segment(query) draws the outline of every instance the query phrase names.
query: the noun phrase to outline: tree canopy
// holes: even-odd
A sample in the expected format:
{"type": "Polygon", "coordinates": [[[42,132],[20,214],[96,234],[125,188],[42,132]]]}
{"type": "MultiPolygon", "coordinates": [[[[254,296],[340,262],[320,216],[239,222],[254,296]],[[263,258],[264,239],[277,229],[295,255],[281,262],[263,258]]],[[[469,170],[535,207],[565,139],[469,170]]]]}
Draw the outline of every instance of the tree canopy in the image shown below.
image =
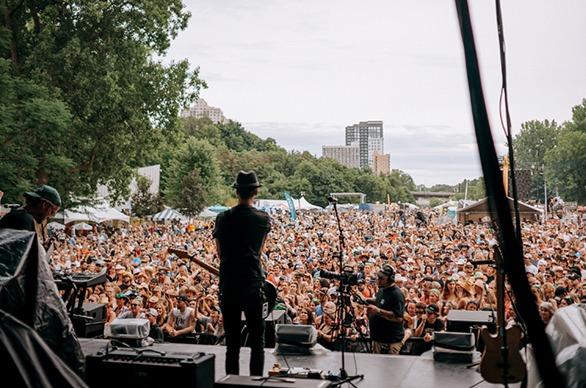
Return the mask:
{"type": "Polygon", "coordinates": [[[0,5],[4,17],[0,32],[0,141],[4,145],[0,161],[0,186],[6,190],[6,201],[16,202],[23,190],[35,184],[48,183],[56,187],[67,201],[72,196],[94,195],[98,183],[106,184],[115,197],[126,194],[133,168],[142,165],[146,156],[157,146],[161,137],[171,133],[177,125],[179,108],[193,100],[205,84],[199,79],[197,70],[190,70],[187,60],[164,65],[158,58],[165,53],[176,34],[186,27],[189,16],[180,0],[145,0],[140,2],[77,0],[64,1],[8,0],[0,5]]]}

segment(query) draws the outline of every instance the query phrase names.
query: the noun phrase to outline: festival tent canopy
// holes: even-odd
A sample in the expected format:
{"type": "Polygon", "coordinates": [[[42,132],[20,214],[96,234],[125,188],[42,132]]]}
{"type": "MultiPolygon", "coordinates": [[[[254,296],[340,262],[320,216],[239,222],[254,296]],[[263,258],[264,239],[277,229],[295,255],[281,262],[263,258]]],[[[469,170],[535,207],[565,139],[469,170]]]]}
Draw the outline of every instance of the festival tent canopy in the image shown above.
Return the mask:
{"type": "Polygon", "coordinates": [[[83,223],[78,223],[73,226],[73,229],[78,230],[88,231],[93,229],[94,228],[90,225],[82,222],[83,223]]]}
{"type": "Polygon", "coordinates": [[[168,208],[152,216],[152,220],[155,221],[170,221],[174,220],[183,221],[187,220],[187,217],[182,214],[178,211],[174,209],[170,208],[168,208]]]}
{"type": "Polygon", "coordinates": [[[51,222],[47,224],[47,228],[49,229],[56,230],[62,230],[66,227],[62,224],[57,222],[51,222]]]}
{"type": "Polygon", "coordinates": [[[303,195],[300,199],[296,200],[294,200],[294,203],[296,210],[323,210],[323,208],[319,206],[315,205],[312,204],[307,201],[303,195]]]}
{"type": "Polygon", "coordinates": [[[218,213],[211,210],[208,208],[203,209],[198,215],[199,218],[213,218],[217,217],[218,213]]]}
{"type": "Polygon", "coordinates": [[[111,207],[104,202],[102,202],[92,206],[80,206],[70,209],[66,209],[56,215],[55,220],[63,222],[65,224],[81,222],[86,222],[99,223],[111,221],[120,221],[128,223],[130,222],[130,217],[119,211],[111,207]]]}
{"type": "Polygon", "coordinates": [[[208,210],[217,214],[218,213],[228,210],[229,208],[225,206],[217,204],[214,205],[209,207],[205,210],[208,210]]]}

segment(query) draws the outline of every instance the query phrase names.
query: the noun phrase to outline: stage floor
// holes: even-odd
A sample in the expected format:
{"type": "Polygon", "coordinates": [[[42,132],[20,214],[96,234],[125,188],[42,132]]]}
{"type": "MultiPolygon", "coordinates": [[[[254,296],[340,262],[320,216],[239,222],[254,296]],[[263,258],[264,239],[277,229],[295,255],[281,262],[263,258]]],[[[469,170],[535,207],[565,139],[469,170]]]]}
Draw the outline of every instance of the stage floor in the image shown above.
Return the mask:
{"type": "MultiPolygon", "coordinates": [[[[357,353],[346,353],[346,369],[349,374],[363,374],[365,379],[354,384],[361,387],[417,388],[438,387],[470,387],[480,382],[482,378],[475,368],[466,368],[466,364],[451,364],[434,362],[430,355],[416,356],[402,356],[380,355],[357,353]]],[[[315,351],[313,355],[307,356],[286,356],[287,361],[290,367],[301,367],[320,370],[338,372],[341,365],[341,353],[328,351],[322,348],[315,351]]],[[[202,352],[216,355],[215,369],[216,380],[224,376],[225,347],[217,346],[166,343],[155,345],[157,350],[166,351],[202,352]]],[[[94,354],[105,347],[107,340],[101,339],[80,339],[81,344],[84,354],[94,354]]],[[[282,356],[275,354],[274,349],[266,349],[265,356],[265,374],[277,362],[283,367],[287,367],[282,356]]],[[[250,352],[249,348],[241,348],[240,369],[242,374],[248,374],[248,365],[250,352]]],[[[497,385],[482,382],[476,387],[496,387],[497,385]]],[[[514,387],[519,385],[509,385],[514,387]]]]}

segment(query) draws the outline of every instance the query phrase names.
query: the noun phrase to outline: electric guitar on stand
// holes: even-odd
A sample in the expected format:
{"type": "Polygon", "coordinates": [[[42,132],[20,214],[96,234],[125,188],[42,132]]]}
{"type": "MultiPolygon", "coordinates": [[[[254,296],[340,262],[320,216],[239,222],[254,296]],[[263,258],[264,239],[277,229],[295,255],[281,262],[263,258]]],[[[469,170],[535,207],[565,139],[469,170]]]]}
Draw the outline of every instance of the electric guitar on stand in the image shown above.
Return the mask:
{"type": "MultiPolygon", "coordinates": [[[[265,302],[263,306],[263,312],[262,316],[265,320],[273,310],[276,304],[277,292],[276,287],[269,280],[264,280],[264,287],[263,285],[264,292],[265,302]]],[[[187,251],[179,249],[169,248],[168,251],[169,253],[174,254],[179,257],[185,259],[192,261],[215,276],[219,276],[219,270],[215,267],[209,264],[204,262],[193,255],[190,255],[187,251]]]]}
{"type": "Polygon", "coordinates": [[[484,341],[485,345],[480,364],[480,372],[482,376],[487,382],[495,384],[503,384],[514,383],[522,381],[526,374],[526,366],[519,352],[520,345],[523,335],[521,328],[516,323],[506,326],[505,311],[505,292],[503,263],[501,254],[498,246],[494,246],[494,258],[496,266],[497,312],[497,333],[492,335],[487,327],[483,326],[480,331],[480,335],[484,341]]]}

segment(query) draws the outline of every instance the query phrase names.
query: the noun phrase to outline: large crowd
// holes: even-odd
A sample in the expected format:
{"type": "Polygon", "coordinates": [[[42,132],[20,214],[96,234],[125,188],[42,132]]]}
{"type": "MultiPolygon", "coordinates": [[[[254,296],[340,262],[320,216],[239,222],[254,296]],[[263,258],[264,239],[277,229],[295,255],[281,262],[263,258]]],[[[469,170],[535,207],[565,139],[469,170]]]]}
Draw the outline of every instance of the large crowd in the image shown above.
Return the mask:
{"type": "MultiPolygon", "coordinates": [[[[261,258],[268,278],[278,289],[277,309],[284,310],[288,323],[315,325],[320,343],[331,349],[337,348],[340,329],[344,331],[357,351],[369,336],[367,308],[358,302],[362,298],[371,298],[377,293],[376,276],[383,265],[390,264],[396,271],[395,281],[405,296],[405,339],[411,336],[430,341],[432,331],[444,330],[447,313],[453,309],[496,310],[496,274],[493,265],[476,265],[475,262],[493,258],[495,236],[490,224],[460,225],[442,222],[435,211],[416,212],[392,207],[381,213],[348,210],[340,213],[345,240],[344,270],[356,274],[345,324],[339,326],[337,311],[340,292],[338,281],[320,276],[320,270],[340,272],[337,255],[339,248],[338,225],[332,212],[302,212],[296,221],[290,220],[288,213],[272,214],[271,230],[261,258]]],[[[213,221],[195,221],[188,224],[157,224],[144,222],[118,228],[97,226],[91,231],[80,234],[59,232],[51,260],[54,270],[73,272],[107,272],[108,282],[88,290],[86,301],[106,304],[108,323],[119,317],[145,317],[151,321],[153,335],[159,340],[187,337],[205,338],[212,343],[221,343],[223,334],[222,318],[218,300],[218,278],[194,262],[168,253],[167,248],[184,249],[199,259],[213,266],[219,266],[215,243],[212,237],[213,221]]],[[[586,301],[586,222],[575,219],[567,222],[554,219],[544,223],[527,223],[522,226],[526,272],[542,318],[546,324],[557,309],[570,304],[586,301]]],[[[514,305],[507,296],[505,306],[507,320],[516,318],[514,305]]]]}

